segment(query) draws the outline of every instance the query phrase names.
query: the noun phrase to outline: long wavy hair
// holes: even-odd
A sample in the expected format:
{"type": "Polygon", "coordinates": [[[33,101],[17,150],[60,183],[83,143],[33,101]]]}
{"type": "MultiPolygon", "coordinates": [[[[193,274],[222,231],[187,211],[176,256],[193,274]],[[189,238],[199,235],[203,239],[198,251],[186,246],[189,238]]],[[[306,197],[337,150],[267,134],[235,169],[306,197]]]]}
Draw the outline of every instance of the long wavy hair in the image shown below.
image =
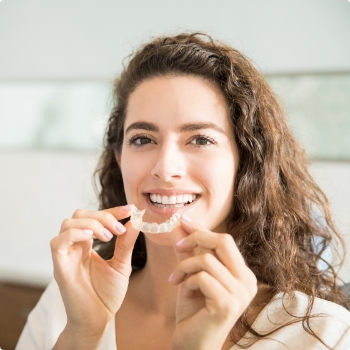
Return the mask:
{"type": "MultiPolygon", "coordinates": [[[[302,147],[296,142],[287,125],[283,110],[276,96],[264,78],[244,55],[230,46],[201,33],[184,33],[179,35],[159,37],[144,45],[130,57],[120,76],[115,80],[114,89],[115,103],[109,119],[104,145],[104,150],[95,174],[99,180],[99,190],[100,209],[127,205],[121,172],[115,158],[115,152],[121,153],[123,141],[123,130],[129,96],[143,81],[156,77],[188,75],[202,77],[217,85],[228,103],[231,122],[238,148],[240,162],[234,186],[234,198],[229,216],[228,233],[232,235],[249,268],[253,271],[259,282],[269,285],[274,295],[281,292],[288,295],[298,290],[309,295],[309,305],[303,318],[296,318],[295,322],[303,322],[304,329],[322,342],[310,327],[311,310],[316,296],[349,307],[348,300],[342,292],[337,282],[338,278],[335,268],[323,259],[322,255],[327,247],[332,246],[334,251],[344,251],[344,244],[332,220],[327,198],[308,172],[308,160],[302,147]],[[327,265],[326,269],[319,269],[320,260],[327,265]],[[323,217],[323,221],[318,220],[317,216],[323,217]]],[[[147,257],[144,236],[141,232],[135,246],[132,258],[133,271],[144,267],[147,257]]],[[[115,237],[110,243],[96,242],[94,247],[104,259],[109,259],[114,254],[115,237]]],[[[254,342],[267,335],[257,333],[247,322],[248,308],[239,320],[240,326],[255,335],[254,342]]],[[[231,331],[232,342],[238,343],[231,331]]]]}

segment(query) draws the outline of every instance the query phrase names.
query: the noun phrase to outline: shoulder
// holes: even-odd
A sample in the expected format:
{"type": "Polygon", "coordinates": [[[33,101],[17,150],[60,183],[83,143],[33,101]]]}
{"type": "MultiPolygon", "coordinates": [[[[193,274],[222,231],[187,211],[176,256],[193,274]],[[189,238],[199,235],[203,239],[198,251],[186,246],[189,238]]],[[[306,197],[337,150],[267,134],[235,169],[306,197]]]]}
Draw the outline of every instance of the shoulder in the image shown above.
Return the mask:
{"type": "Polygon", "coordinates": [[[29,315],[25,326],[20,337],[15,350],[27,349],[45,349],[52,348],[59,335],[65,327],[66,321],[66,315],[64,306],[57,283],[53,280],[46,288],[39,301],[29,315]]]}
{"type": "MultiPolygon", "coordinates": [[[[307,295],[301,292],[296,292],[290,295],[277,294],[265,308],[261,312],[253,325],[253,329],[260,333],[265,334],[274,331],[271,335],[253,345],[251,349],[304,349],[326,349],[326,347],[316,338],[307,332],[304,328],[301,318],[305,316],[306,311],[311,302],[311,298],[307,295]]],[[[350,350],[350,312],[343,307],[332,302],[318,298],[315,298],[313,303],[309,321],[310,329],[329,346],[333,349],[342,350],[350,350]]],[[[248,336],[245,340],[250,340],[248,336]]]]}
{"type": "MultiPolygon", "coordinates": [[[[297,317],[303,317],[311,301],[311,297],[301,292],[297,291],[290,295],[284,295],[281,293],[275,296],[264,311],[280,318],[282,314],[288,319],[293,315],[297,317]]],[[[312,306],[311,315],[316,319],[324,319],[327,321],[338,319],[347,324],[350,325],[350,312],[343,307],[333,302],[319,298],[315,298],[312,306]]]]}
{"type": "MultiPolygon", "coordinates": [[[[29,315],[27,322],[23,330],[16,347],[16,350],[37,350],[52,349],[57,341],[59,336],[65,327],[67,322],[67,317],[64,304],[61,295],[58,285],[54,279],[46,289],[35,307],[29,315]]],[[[116,350],[115,323],[113,319],[105,334],[105,335],[100,344],[99,350],[116,350]]]]}

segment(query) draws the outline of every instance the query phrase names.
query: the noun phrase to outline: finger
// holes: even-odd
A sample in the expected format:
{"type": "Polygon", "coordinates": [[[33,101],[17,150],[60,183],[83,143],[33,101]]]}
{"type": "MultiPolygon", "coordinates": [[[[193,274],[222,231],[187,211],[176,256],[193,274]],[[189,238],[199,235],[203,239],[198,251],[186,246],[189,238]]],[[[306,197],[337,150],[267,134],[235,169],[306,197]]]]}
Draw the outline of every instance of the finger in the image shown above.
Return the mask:
{"type": "Polygon", "coordinates": [[[202,228],[198,223],[190,222],[181,219],[181,227],[187,232],[193,232],[184,239],[184,240],[177,243],[177,249],[183,252],[190,251],[198,247],[213,250],[218,258],[228,269],[233,275],[240,278],[244,276],[248,268],[231,235],[222,233],[215,233],[202,228]]]}
{"type": "Polygon", "coordinates": [[[65,285],[70,285],[76,283],[76,277],[81,267],[87,264],[89,259],[87,259],[92,251],[92,246],[93,242],[91,230],[85,230],[85,234],[83,230],[76,229],[72,229],[63,233],[51,240],[50,245],[51,245],[52,257],[54,269],[54,278],[59,283],[63,281],[65,285]]]}
{"type": "Polygon", "coordinates": [[[228,293],[226,289],[214,278],[207,273],[203,271],[198,273],[191,276],[183,282],[182,287],[182,295],[185,297],[191,297],[196,291],[200,291],[206,299],[206,306],[210,305],[216,311],[222,308],[223,301],[232,299],[232,295],[228,293]]]}
{"type": "MultiPolygon", "coordinates": [[[[190,218],[186,215],[183,214],[180,219],[181,228],[189,235],[193,234],[197,231],[203,231],[212,232],[210,231],[199,224],[195,222],[193,222],[191,218],[190,218]]],[[[213,251],[210,249],[202,247],[199,247],[198,245],[193,248],[195,254],[193,255],[199,255],[208,252],[215,255],[213,251]]],[[[181,242],[184,241],[184,237],[182,240],[177,242],[176,245],[181,245],[181,242]]],[[[184,252],[185,251],[180,249],[180,251],[184,252]]],[[[192,250],[193,249],[188,249],[188,250],[192,250]]]]}
{"type": "Polygon", "coordinates": [[[85,230],[73,228],[62,233],[51,240],[50,244],[51,248],[54,252],[63,253],[67,253],[68,248],[75,244],[76,243],[86,241],[92,238],[93,231],[91,230],[85,230]]]}
{"type": "Polygon", "coordinates": [[[113,257],[109,261],[110,265],[116,270],[121,272],[124,271],[129,271],[131,266],[131,262],[132,252],[137,238],[140,232],[132,227],[131,223],[130,221],[125,224],[126,230],[125,234],[122,235],[117,238],[113,257]]]}
{"type": "Polygon", "coordinates": [[[205,271],[219,282],[228,292],[233,293],[234,284],[234,277],[224,265],[217,260],[212,254],[207,253],[201,255],[189,258],[180,262],[172,274],[171,283],[175,285],[180,283],[184,281],[187,275],[193,274],[197,273],[201,271],[205,271]]]}
{"type": "MultiPolygon", "coordinates": [[[[98,221],[106,228],[111,232],[116,235],[122,234],[125,232],[125,228],[116,218],[113,214],[108,211],[110,209],[104,210],[89,210],[79,209],[74,212],[73,217],[75,219],[94,219],[98,221]]],[[[130,216],[129,210],[120,209],[119,211],[124,213],[124,218],[121,214],[119,219],[127,218],[126,217],[130,216]]],[[[118,207],[121,208],[123,207],[118,207]]],[[[111,208],[114,209],[116,208],[111,208]]]]}
{"type": "Polygon", "coordinates": [[[174,251],[178,261],[182,261],[192,256],[194,256],[194,252],[190,251],[186,251],[177,249],[175,244],[188,236],[188,233],[180,226],[178,226],[172,231],[171,236],[171,240],[173,245],[174,251]]]}
{"type": "Polygon", "coordinates": [[[51,240],[50,243],[51,250],[53,262],[55,268],[60,270],[68,265],[73,255],[71,254],[74,250],[77,254],[77,260],[82,259],[86,256],[87,252],[91,251],[93,241],[92,237],[93,231],[91,230],[70,229],[64,232],[51,240]]]}
{"type": "MultiPolygon", "coordinates": [[[[112,232],[107,228],[99,221],[97,219],[85,218],[74,218],[72,219],[68,219],[64,220],[61,226],[61,232],[63,232],[73,228],[78,229],[86,229],[94,231],[94,236],[99,239],[103,241],[109,241],[113,236],[112,232]]],[[[112,230],[114,234],[119,235],[123,234],[114,228],[110,226],[113,226],[105,222],[104,224],[108,226],[112,230]]]]}
{"type": "Polygon", "coordinates": [[[248,306],[255,294],[246,289],[242,284],[235,280],[235,290],[234,295],[230,294],[214,277],[203,271],[191,276],[183,282],[182,289],[182,295],[185,297],[190,297],[198,290],[203,294],[206,299],[205,301],[206,307],[211,315],[220,314],[225,316],[230,315],[235,315],[237,319],[248,306]]]}
{"type": "Polygon", "coordinates": [[[109,213],[113,216],[118,220],[120,220],[126,218],[130,216],[135,207],[133,204],[127,204],[129,205],[121,206],[120,206],[103,210],[103,212],[105,212],[109,213]]]}

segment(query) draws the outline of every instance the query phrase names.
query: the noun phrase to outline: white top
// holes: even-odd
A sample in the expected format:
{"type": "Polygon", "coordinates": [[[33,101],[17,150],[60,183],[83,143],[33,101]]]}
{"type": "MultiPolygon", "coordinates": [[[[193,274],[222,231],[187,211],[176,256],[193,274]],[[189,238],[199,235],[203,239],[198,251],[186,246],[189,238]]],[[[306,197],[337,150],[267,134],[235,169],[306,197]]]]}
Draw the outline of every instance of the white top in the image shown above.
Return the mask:
{"type": "MultiPolygon", "coordinates": [[[[65,327],[67,319],[64,306],[57,283],[53,280],[47,288],[36,306],[31,312],[15,350],[51,350],[56,342],[58,337],[65,327]]],[[[322,299],[316,298],[311,314],[321,314],[325,316],[316,317],[310,320],[311,329],[334,350],[350,350],[350,312],[337,304],[322,299]]],[[[282,328],[267,339],[260,340],[249,348],[252,350],[310,349],[327,349],[324,345],[304,330],[301,322],[282,328]]],[[[268,305],[260,313],[253,324],[253,328],[260,332],[265,332],[289,321],[295,320],[295,318],[287,314],[282,307],[282,294],[277,294],[268,305]]],[[[303,315],[307,306],[308,298],[306,294],[297,291],[293,298],[289,299],[285,305],[290,313],[297,315],[303,315]]],[[[99,350],[117,350],[116,344],[115,323],[113,319],[106,332],[99,350]]],[[[240,348],[236,345],[229,350],[237,350],[240,348]]]]}

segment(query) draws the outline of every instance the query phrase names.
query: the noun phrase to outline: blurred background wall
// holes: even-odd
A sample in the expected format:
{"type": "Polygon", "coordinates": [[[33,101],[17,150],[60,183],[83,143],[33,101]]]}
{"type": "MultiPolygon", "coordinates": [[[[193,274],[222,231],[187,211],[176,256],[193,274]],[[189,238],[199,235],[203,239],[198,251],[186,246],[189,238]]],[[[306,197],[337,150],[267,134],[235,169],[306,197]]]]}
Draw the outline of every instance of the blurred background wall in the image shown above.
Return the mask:
{"type": "MultiPolygon", "coordinates": [[[[2,0],[0,4],[0,276],[0,282],[45,287],[52,277],[49,240],[58,234],[62,220],[71,216],[76,208],[97,208],[97,202],[92,187],[91,177],[101,149],[102,135],[111,104],[111,88],[114,77],[122,70],[122,60],[140,44],[152,36],[188,31],[204,31],[236,47],[253,60],[255,66],[265,74],[286,108],[288,120],[296,136],[305,147],[311,159],[310,170],[330,199],[339,228],[350,245],[350,13],[350,2],[346,0],[213,0],[148,1],[90,0],[2,0]]],[[[350,281],[349,258],[340,273],[346,281],[350,281]]]]}

